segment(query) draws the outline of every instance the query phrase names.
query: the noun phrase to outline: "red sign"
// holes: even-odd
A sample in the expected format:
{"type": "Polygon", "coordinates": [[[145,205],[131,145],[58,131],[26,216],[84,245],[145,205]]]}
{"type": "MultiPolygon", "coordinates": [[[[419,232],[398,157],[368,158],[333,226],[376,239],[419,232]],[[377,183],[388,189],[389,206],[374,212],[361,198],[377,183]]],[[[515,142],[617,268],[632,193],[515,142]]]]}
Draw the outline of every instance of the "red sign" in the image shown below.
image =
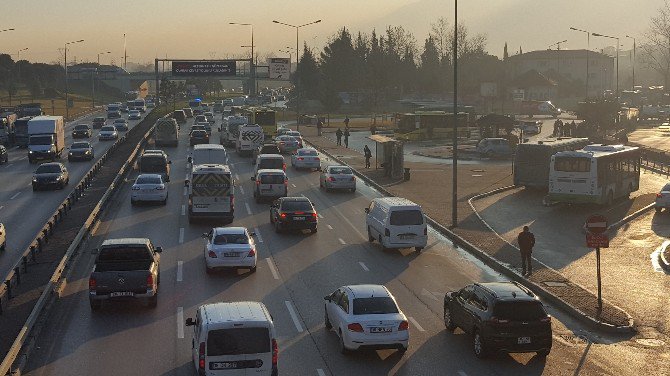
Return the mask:
{"type": "Polygon", "coordinates": [[[586,239],[587,247],[592,248],[608,248],[609,246],[609,240],[607,235],[603,234],[586,233],[586,239]]]}
{"type": "Polygon", "coordinates": [[[607,218],[602,215],[597,214],[589,216],[587,219],[585,226],[590,233],[599,234],[604,233],[607,229],[608,225],[607,218]]]}

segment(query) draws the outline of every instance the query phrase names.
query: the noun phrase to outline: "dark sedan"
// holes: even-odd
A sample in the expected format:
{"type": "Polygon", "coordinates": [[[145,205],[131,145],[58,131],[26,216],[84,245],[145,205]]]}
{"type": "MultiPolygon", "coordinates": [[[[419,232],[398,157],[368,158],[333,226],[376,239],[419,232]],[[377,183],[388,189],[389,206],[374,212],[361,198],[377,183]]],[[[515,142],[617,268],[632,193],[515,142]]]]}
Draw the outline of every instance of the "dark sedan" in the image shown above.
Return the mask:
{"type": "Polygon", "coordinates": [[[206,130],[193,130],[190,134],[190,145],[193,146],[199,144],[208,144],[209,142],[209,136],[206,130]]]}
{"type": "Polygon", "coordinates": [[[94,154],[93,149],[90,143],[86,141],[80,142],[75,142],[70,146],[68,154],[68,162],[85,160],[89,161],[94,159],[94,154]]]}
{"type": "Polygon", "coordinates": [[[95,129],[99,129],[106,125],[107,123],[106,118],[104,117],[95,117],[92,122],[94,130],[95,129]]]}
{"type": "Polygon", "coordinates": [[[43,188],[48,189],[52,188],[59,189],[63,189],[69,182],[69,173],[63,164],[56,162],[49,163],[44,163],[39,166],[33,175],[32,184],[33,191],[35,191],[43,188]]]}
{"type": "Polygon", "coordinates": [[[74,128],[72,132],[72,138],[88,138],[92,136],[92,131],[91,127],[87,124],[79,124],[74,126],[74,128]]]}
{"type": "Polygon", "coordinates": [[[281,197],[273,202],[270,209],[270,221],[274,226],[277,233],[287,230],[298,230],[309,229],[311,233],[317,232],[318,218],[317,212],[309,199],[304,197],[281,197]]]}
{"type": "Polygon", "coordinates": [[[116,119],[113,124],[117,131],[117,132],[122,131],[128,131],[129,127],[128,126],[128,121],[124,119],[116,119]]]}

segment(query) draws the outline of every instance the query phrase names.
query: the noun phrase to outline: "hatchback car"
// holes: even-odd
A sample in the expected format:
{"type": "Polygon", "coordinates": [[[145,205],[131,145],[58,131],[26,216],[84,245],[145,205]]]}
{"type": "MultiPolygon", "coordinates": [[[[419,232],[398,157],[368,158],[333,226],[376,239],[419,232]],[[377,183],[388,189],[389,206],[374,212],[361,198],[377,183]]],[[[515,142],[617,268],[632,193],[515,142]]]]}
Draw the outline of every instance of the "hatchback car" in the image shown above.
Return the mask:
{"type": "Polygon", "coordinates": [[[309,199],[305,197],[283,197],[274,201],[270,209],[270,222],[274,225],[275,232],[279,233],[285,230],[299,230],[308,229],[312,234],[318,231],[318,215],[313,205],[309,199]]]}
{"type": "Polygon", "coordinates": [[[294,137],[298,142],[299,149],[304,147],[303,137],[302,139],[300,132],[291,130],[286,133],[286,135],[294,137]]]}
{"type": "Polygon", "coordinates": [[[128,119],[131,120],[140,120],[141,118],[141,112],[138,110],[130,110],[128,114],[128,119]]]}
{"type": "Polygon", "coordinates": [[[295,152],[299,148],[299,143],[297,139],[291,136],[284,135],[276,137],[275,142],[280,149],[281,153],[288,154],[295,152]]]}
{"type": "Polygon", "coordinates": [[[523,352],[534,352],[543,357],[548,355],[552,346],[551,316],[547,314],[542,303],[532,291],[515,282],[494,282],[490,283],[476,283],[465,287],[460,290],[446,293],[444,299],[444,322],[446,329],[450,332],[459,327],[464,331],[471,334],[473,339],[472,343],[474,354],[479,358],[484,358],[490,353],[499,351],[508,353],[523,352]]]}
{"type": "Polygon", "coordinates": [[[72,137],[73,139],[80,138],[88,138],[92,136],[92,130],[90,126],[86,124],[77,124],[73,129],[72,133],[72,137]]]}
{"type": "Polygon", "coordinates": [[[254,233],[249,231],[244,227],[215,227],[208,233],[202,234],[206,241],[204,248],[204,254],[206,270],[208,274],[218,269],[249,269],[251,273],[255,272],[257,267],[257,259],[256,246],[253,238],[254,233]]]}
{"type": "Polygon", "coordinates": [[[655,203],[655,208],[656,212],[661,212],[662,208],[668,210],[670,207],[670,183],[667,183],[660,191],[656,196],[655,203]]]}
{"type": "Polygon", "coordinates": [[[120,118],[121,119],[116,119],[113,124],[113,125],[116,129],[119,132],[124,131],[128,131],[129,127],[128,126],[128,122],[126,119],[120,118]]]}
{"type": "Polygon", "coordinates": [[[356,178],[352,169],[346,166],[332,165],[322,170],[320,177],[320,188],[323,188],[327,191],[334,189],[356,191],[356,178]]]}
{"type": "Polygon", "coordinates": [[[151,201],[152,202],[159,202],[166,206],[168,195],[167,187],[160,174],[141,174],[136,179],[131,189],[131,204],[134,205],[139,202],[151,201]]]}
{"type": "Polygon", "coordinates": [[[403,353],[407,350],[409,343],[409,324],[407,318],[398,306],[395,299],[384,285],[352,285],[341,287],[325,297],[325,325],[326,329],[335,331],[340,339],[340,351],[345,354],[351,350],[374,349],[397,349],[403,353]]]}
{"type": "Polygon", "coordinates": [[[117,132],[115,127],[113,126],[103,126],[100,130],[98,136],[99,141],[106,140],[114,140],[118,138],[118,132],[117,132]]]}
{"type": "Polygon", "coordinates": [[[490,158],[499,157],[506,157],[512,155],[512,149],[508,140],[501,138],[484,138],[477,144],[476,149],[477,153],[484,157],[490,158]]]}
{"type": "Polygon", "coordinates": [[[93,128],[95,129],[99,129],[106,125],[106,118],[104,117],[95,117],[92,122],[93,128]]]}
{"type": "Polygon", "coordinates": [[[6,250],[6,229],[3,223],[0,222],[0,250],[2,251],[6,250]]]}
{"type": "Polygon", "coordinates": [[[209,142],[209,136],[206,130],[192,130],[189,137],[191,146],[199,144],[208,144],[209,142]]]}
{"type": "Polygon", "coordinates": [[[32,183],[33,192],[43,188],[50,189],[48,188],[63,189],[69,182],[69,173],[63,164],[56,162],[49,163],[44,163],[39,166],[33,174],[32,183]]]}
{"type": "Polygon", "coordinates": [[[68,154],[68,161],[70,162],[78,160],[85,160],[89,161],[94,159],[94,153],[93,148],[88,141],[81,141],[79,142],[75,142],[70,146],[68,154]]]}
{"type": "Polygon", "coordinates": [[[0,164],[9,162],[8,161],[8,152],[5,146],[1,145],[0,146],[0,164]]]}
{"type": "Polygon", "coordinates": [[[107,118],[110,119],[116,119],[121,117],[121,113],[120,108],[119,110],[115,110],[107,111],[107,118]]]}

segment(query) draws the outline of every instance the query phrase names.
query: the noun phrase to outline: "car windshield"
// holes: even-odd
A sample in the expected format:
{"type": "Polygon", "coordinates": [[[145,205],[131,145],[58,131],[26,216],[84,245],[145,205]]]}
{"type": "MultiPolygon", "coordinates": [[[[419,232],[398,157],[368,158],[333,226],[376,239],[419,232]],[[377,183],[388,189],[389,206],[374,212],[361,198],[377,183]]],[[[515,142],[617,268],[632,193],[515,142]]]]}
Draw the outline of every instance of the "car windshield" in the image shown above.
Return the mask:
{"type": "Polygon", "coordinates": [[[101,117],[97,117],[92,121],[97,122],[105,122],[105,118],[101,117]]]}
{"type": "Polygon", "coordinates": [[[331,167],[329,170],[330,174],[349,174],[349,175],[353,173],[351,169],[346,167],[331,167]]]}
{"type": "Polygon", "coordinates": [[[283,169],[284,162],[283,159],[261,159],[261,160],[258,167],[260,169],[283,169]]]}
{"type": "Polygon", "coordinates": [[[213,242],[215,245],[234,244],[249,244],[248,238],[247,238],[246,234],[243,233],[239,234],[219,234],[214,236],[213,242]]]}
{"type": "Polygon", "coordinates": [[[105,126],[101,128],[101,131],[108,131],[112,132],[115,131],[115,128],[111,126],[105,126]]]}
{"type": "Polygon", "coordinates": [[[141,158],[141,171],[150,172],[150,173],[157,172],[166,172],[166,161],[164,157],[160,155],[143,155],[141,158]]]}
{"type": "Polygon", "coordinates": [[[207,356],[219,356],[268,353],[271,351],[271,341],[268,328],[256,327],[247,327],[245,328],[234,328],[228,329],[212,330],[207,333],[207,356]]]}
{"type": "Polygon", "coordinates": [[[669,183],[665,185],[661,190],[663,192],[670,192],[670,183],[669,183]]]}
{"type": "Polygon", "coordinates": [[[49,135],[47,136],[30,136],[30,144],[33,145],[52,145],[53,143],[53,136],[49,135]]]}
{"type": "Polygon", "coordinates": [[[126,120],[124,119],[117,119],[113,122],[116,124],[125,124],[126,120]]]}
{"type": "Polygon", "coordinates": [[[281,205],[281,210],[284,211],[311,211],[313,210],[310,202],[308,201],[292,201],[286,200],[288,201],[283,201],[281,205]]]}
{"type": "Polygon", "coordinates": [[[394,301],[389,297],[371,297],[367,298],[357,298],[353,300],[353,315],[359,315],[380,314],[399,313],[398,309],[394,301]]]}
{"type": "Polygon", "coordinates": [[[73,129],[78,130],[88,130],[88,126],[86,125],[78,125],[73,129]]]}
{"type": "Polygon", "coordinates": [[[36,174],[51,173],[59,173],[62,171],[61,170],[60,166],[56,165],[40,165],[36,170],[36,174]]]}
{"type": "Polygon", "coordinates": [[[538,320],[547,316],[547,314],[543,307],[542,303],[538,301],[501,301],[495,304],[493,312],[494,316],[500,319],[516,321],[525,321],[538,320]]]}
{"type": "Polygon", "coordinates": [[[162,179],[158,176],[139,176],[136,180],[135,184],[162,184],[162,179]]]}
{"type": "Polygon", "coordinates": [[[85,149],[90,148],[90,144],[86,142],[76,142],[71,145],[71,149],[85,149]]]}
{"type": "Polygon", "coordinates": [[[284,182],[284,177],[283,175],[275,174],[262,174],[260,178],[260,183],[263,184],[283,184],[284,182]]]}
{"type": "Polygon", "coordinates": [[[304,156],[317,156],[318,154],[316,150],[300,150],[299,153],[299,155],[304,156]]]}
{"type": "Polygon", "coordinates": [[[421,210],[415,210],[411,209],[409,210],[396,210],[391,212],[390,219],[390,225],[419,225],[423,224],[423,216],[421,210]]]}
{"type": "Polygon", "coordinates": [[[294,131],[290,131],[286,133],[287,135],[295,137],[299,137],[302,135],[298,132],[294,131]]]}

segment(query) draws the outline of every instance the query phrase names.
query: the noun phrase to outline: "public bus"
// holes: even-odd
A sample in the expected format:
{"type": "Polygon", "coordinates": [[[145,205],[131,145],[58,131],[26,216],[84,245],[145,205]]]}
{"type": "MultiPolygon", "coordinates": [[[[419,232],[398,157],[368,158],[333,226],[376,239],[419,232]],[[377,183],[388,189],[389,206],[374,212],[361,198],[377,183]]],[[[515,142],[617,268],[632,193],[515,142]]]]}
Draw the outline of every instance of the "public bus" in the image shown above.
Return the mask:
{"type": "Polygon", "coordinates": [[[513,165],[513,185],[539,189],[547,189],[548,185],[551,158],[555,153],[563,151],[571,151],[581,149],[589,144],[588,138],[574,138],[561,137],[554,139],[539,140],[531,142],[518,144],[513,165]]]}
{"type": "Polygon", "coordinates": [[[572,203],[583,203],[610,204],[618,198],[627,197],[633,192],[639,189],[640,173],[640,148],[632,146],[593,144],[576,151],[565,151],[556,153],[551,159],[549,178],[549,189],[548,198],[554,201],[572,203]]]}
{"type": "MultiPolygon", "coordinates": [[[[442,111],[417,111],[413,113],[396,114],[397,128],[397,132],[401,134],[401,138],[409,140],[422,140],[438,138],[450,138],[453,130],[454,117],[453,113],[442,111]]],[[[469,131],[468,127],[471,123],[472,117],[470,113],[464,112],[458,112],[458,128],[457,130],[459,137],[469,137],[469,131]]]]}
{"type": "Polygon", "coordinates": [[[242,109],[242,115],[247,117],[249,120],[249,124],[256,124],[262,127],[266,139],[270,139],[275,137],[277,133],[277,129],[276,112],[270,109],[261,107],[249,107],[242,109]]]}

